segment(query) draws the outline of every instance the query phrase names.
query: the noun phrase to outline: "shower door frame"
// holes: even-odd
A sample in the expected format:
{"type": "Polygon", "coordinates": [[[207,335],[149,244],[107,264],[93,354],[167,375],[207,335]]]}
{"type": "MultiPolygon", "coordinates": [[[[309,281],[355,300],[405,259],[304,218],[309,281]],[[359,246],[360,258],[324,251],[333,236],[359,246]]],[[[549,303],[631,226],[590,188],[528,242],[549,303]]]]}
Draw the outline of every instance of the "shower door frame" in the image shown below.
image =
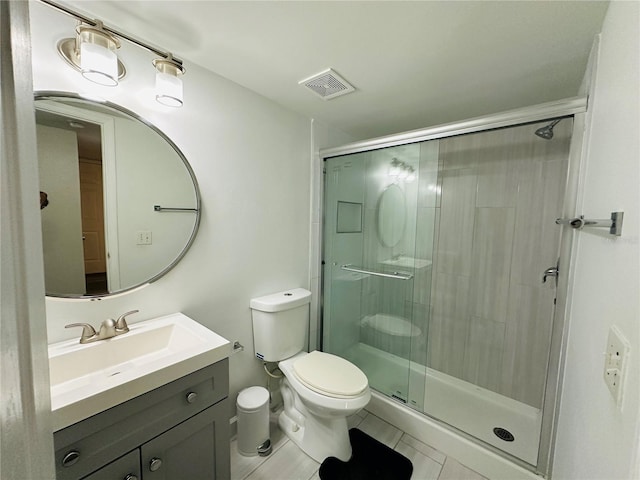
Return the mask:
{"type": "MultiPolygon", "coordinates": [[[[402,145],[539,122],[561,117],[573,117],[574,121],[569,152],[567,177],[561,215],[566,218],[575,216],[582,162],[584,133],[588,100],[586,95],[536,105],[451,123],[376,138],[320,150],[319,157],[323,162],[329,158],[402,145]]],[[[569,298],[572,281],[571,255],[574,240],[573,229],[563,227],[561,235],[559,267],[561,274],[557,278],[556,298],[542,411],[542,423],[538,461],[533,471],[547,476],[551,472],[561,394],[561,380],[564,368],[566,346],[567,322],[570,306],[569,298]]],[[[497,448],[489,449],[531,471],[531,465],[497,448]]],[[[322,213],[323,224],[318,237],[322,262],[324,264],[324,212],[322,213]]],[[[321,269],[320,296],[323,300],[324,269],[321,269]]],[[[322,322],[324,306],[322,300],[320,304],[322,322]]],[[[320,324],[319,333],[323,330],[320,324]]]]}

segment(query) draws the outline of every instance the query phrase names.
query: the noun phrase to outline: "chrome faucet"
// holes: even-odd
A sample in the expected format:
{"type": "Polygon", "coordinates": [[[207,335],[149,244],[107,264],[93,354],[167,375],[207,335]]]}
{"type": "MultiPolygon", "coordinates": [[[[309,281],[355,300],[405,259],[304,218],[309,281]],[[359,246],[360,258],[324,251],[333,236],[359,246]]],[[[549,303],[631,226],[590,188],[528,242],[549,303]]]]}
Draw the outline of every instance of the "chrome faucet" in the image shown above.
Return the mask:
{"type": "Polygon", "coordinates": [[[107,339],[129,332],[129,328],[125,320],[126,316],[137,312],[140,310],[133,310],[128,312],[127,312],[118,317],[117,321],[110,318],[103,321],[98,332],[97,333],[93,326],[87,323],[76,323],[65,325],[65,328],[78,327],[82,327],[83,331],[81,335],[79,343],[84,344],[107,339]]]}

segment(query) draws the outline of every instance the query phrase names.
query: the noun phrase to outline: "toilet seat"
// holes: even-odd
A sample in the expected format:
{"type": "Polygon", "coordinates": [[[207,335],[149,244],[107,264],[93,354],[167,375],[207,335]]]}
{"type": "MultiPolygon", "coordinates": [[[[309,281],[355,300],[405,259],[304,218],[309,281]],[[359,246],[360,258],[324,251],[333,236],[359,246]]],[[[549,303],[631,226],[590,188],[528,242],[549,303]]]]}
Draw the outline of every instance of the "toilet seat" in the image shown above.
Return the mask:
{"type": "Polygon", "coordinates": [[[314,351],[296,360],[293,364],[293,372],[298,380],[309,389],[321,394],[338,398],[352,398],[360,395],[368,389],[368,380],[365,374],[357,367],[348,361],[340,357],[320,351],[314,351]]]}

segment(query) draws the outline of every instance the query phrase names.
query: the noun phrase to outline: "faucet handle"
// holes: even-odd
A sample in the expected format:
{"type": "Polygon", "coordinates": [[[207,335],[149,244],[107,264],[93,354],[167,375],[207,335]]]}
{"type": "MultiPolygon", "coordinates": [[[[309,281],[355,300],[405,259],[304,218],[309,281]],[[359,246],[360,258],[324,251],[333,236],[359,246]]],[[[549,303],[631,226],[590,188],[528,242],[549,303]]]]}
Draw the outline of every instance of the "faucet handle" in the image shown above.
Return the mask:
{"type": "Polygon", "coordinates": [[[82,327],[83,331],[80,339],[80,343],[85,343],[85,341],[93,337],[97,334],[93,326],[87,323],[73,323],[65,325],[65,328],[78,327],[82,327]]]}
{"type": "Polygon", "coordinates": [[[128,332],[129,330],[127,323],[125,318],[129,315],[140,312],[136,309],[125,313],[119,316],[115,324],[116,329],[120,332],[123,333],[128,332]]]}

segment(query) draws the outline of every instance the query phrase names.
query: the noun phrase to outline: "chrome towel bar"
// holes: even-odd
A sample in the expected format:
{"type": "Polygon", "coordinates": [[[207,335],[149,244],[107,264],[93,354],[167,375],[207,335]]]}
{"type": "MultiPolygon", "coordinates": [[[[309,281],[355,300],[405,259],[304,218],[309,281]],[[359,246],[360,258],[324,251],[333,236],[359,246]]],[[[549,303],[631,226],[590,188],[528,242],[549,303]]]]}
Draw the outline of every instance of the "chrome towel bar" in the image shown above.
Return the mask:
{"type": "Polygon", "coordinates": [[[624,212],[611,212],[611,219],[585,219],[583,215],[577,218],[565,219],[560,218],[556,219],[555,223],[561,225],[567,225],[572,227],[572,228],[580,230],[585,227],[600,227],[609,228],[609,234],[617,236],[621,236],[624,212]]]}
{"type": "Polygon", "coordinates": [[[403,280],[409,280],[413,278],[413,274],[405,272],[395,272],[389,273],[381,272],[365,269],[358,267],[354,266],[351,264],[341,265],[341,269],[347,271],[365,274],[382,277],[403,280]]]}
{"type": "Polygon", "coordinates": [[[154,211],[159,212],[198,212],[198,209],[194,208],[181,208],[167,207],[163,207],[159,205],[154,205],[154,211]]]}

